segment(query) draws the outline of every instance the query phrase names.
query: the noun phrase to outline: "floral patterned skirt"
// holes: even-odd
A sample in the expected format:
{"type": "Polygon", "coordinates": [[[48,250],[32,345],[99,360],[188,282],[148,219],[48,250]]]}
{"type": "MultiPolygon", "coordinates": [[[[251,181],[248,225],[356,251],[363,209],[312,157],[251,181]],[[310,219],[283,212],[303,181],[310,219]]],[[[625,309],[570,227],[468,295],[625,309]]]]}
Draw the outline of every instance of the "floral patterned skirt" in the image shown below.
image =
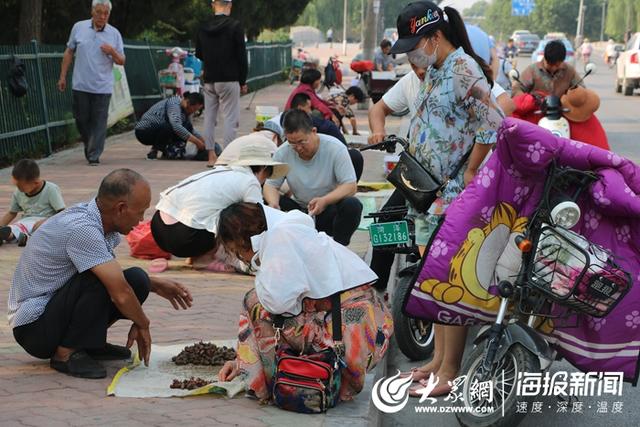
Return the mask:
{"type": "MultiPolygon", "coordinates": [[[[393,321],[389,311],[376,292],[367,284],[342,293],[341,300],[343,340],[345,348],[344,360],[347,366],[342,371],[342,381],[340,391],[340,399],[344,401],[350,400],[363,389],[366,371],[373,369],[387,351],[389,340],[393,332],[393,321]]],[[[255,291],[251,290],[245,296],[239,323],[238,362],[241,373],[248,385],[248,393],[263,401],[271,400],[272,379],[275,369],[276,340],[271,315],[261,306],[255,291]]],[[[280,345],[285,345],[297,351],[313,352],[333,347],[330,298],[317,300],[305,299],[303,312],[296,316],[285,320],[280,338],[280,345]]]]}

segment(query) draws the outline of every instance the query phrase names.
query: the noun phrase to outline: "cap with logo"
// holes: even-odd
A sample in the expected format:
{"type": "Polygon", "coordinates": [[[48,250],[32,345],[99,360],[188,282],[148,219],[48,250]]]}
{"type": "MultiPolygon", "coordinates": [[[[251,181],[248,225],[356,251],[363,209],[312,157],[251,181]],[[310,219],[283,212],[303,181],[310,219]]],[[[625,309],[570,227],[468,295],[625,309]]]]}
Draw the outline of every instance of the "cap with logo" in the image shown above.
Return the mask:
{"type": "Polygon", "coordinates": [[[447,20],[445,13],[435,3],[428,1],[421,1],[408,4],[402,11],[398,17],[397,21],[398,39],[391,49],[391,54],[405,53],[413,50],[421,38],[428,34],[432,33],[442,25],[442,22],[447,20]]]}

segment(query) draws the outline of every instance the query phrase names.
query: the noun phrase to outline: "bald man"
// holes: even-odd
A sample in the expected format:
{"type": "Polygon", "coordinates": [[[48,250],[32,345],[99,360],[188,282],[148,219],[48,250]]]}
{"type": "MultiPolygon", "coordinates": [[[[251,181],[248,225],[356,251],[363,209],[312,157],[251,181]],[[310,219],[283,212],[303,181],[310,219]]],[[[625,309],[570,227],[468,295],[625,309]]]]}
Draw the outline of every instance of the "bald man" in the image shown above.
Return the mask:
{"type": "Polygon", "coordinates": [[[169,300],[175,309],[191,307],[192,297],[187,288],[173,281],[150,277],[141,269],[136,267],[123,270],[115,258],[114,249],[120,242],[120,234],[128,234],[142,219],[151,199],[149,184],[140,174],[128,169],[117,169],[105,177],[94,200],[76,205],[52,217],[32,236],[17,265],[9,294],[8,315],[15,339],[31,356],[50,360],[50,366],[56,370],[80,378],[104,378],[107,372],[98,360],[128,359],[131,355],[129,348],[137,341],[140,358],[148,365],[151,346],[150,321],[141,307],[150,291],[169,300]],[[119,319],[130,319],[133,323],[129,332],[126,347],[106,343],[107,329],[119,319]]]}

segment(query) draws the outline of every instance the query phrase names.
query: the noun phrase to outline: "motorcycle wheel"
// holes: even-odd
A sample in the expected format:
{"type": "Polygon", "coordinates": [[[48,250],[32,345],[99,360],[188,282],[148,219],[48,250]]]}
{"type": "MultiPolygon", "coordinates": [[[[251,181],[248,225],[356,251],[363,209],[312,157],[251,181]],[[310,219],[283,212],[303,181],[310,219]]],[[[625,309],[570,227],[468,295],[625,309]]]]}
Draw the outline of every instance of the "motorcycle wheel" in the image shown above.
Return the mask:
{"type": "Polygon", "coordinates": [[[497,363],[491,375],[493,390],[493,401],[473,396],[471,385],[480,376],[479,369],[485,356],[486,346],[483,344],[475,347],[464,363],[460,373],[461,376],[467,375],[462,390],[463,406],[476,409],[473,411],[456,413],[459,424],[466,427],[515,427],[523,420],[527,413],[516,413],[518,402],[527,402],[527,408],[536,396],[527,397],[516,396],[517,387],[516,383],[519,372],[540,372],[540,367],[538,358],[520,344],[514,344],[497,363]],[[504,405],[504,417],[503,414],[502,405],[504,405]],[[488,408],[484,410],[477,408],[488,408]]]}
{"type": "Polygon", "coordinates": [[[434,345],[434,330],[431,322],[409,318],[402,313],[402,307],[406,293],[410,291],[410,288],[413,284],[411,275],[398,277],[397,286],[393,289],[392,311],[392,315],[394,322],[394,335],[399,348],[404,355],[411,360],[416,361],[421,361],[427,359],[431,355],[434,345]]]}

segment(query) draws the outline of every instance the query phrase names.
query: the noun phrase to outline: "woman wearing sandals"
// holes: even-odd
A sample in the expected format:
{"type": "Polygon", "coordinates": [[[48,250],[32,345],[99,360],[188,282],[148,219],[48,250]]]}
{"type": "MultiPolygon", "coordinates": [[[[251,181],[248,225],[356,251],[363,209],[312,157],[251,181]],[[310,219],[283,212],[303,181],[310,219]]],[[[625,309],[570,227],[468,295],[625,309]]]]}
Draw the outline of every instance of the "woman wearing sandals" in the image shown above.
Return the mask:
{"type": "Polygon", "coordinates": [[[219,373],[220,381],[229,381],[239,375],[243,376],[248,386],[248,394],[262,401],[271,400],[277,346],[284,346],[296,352],[315,353],[335,346],[332,333],[331,296],[339,294],[340,301],[344,368],[339,393],[340,401],[350,400],[363,389],[366,372],[374,368],[386,352],[393,329],[392,318],[386,306],[370,284],[378,278],[360,257],[322,232],[317,232],[311,217],[297,210],[285,212],[255,203],[236,203],[221,211],[218,229],[218,237],[226,250],[252,265],[256,272],[255,287],[245,295],[239,323],[237,359],[226,363],[219,373]],[[278,340],[274,327],[275,315],[283,315],[285,319],[278,340]]]}
{"type": "MultiPolygon", "coordinates": [[[[416,223],[416,241],[423,251],[435,231],[447,207],[473,178],[482,162],[496,140],[498,128],[504,116],[491,93],[493,83],[489,66],[473,52],[462,18],[455,9],[448,7],[441,9],[429,0],[408,4],[398,17],[397,26],[400,37],[393,47],[392,53],[406,53],[410,62],[416,66],[427,69],[427,74],[418,96],[418,109],[411,123],[410,132],[410,149],[424,166],[443,181],[470,152],[469,158],[463,175],[452,177],[442,196],[434,202],[426,214],[419,214],[416,223]]],[[[457,375],[464,350],[466,331],[464,327],[435,325],[435,349],[433,359],[427,364],[413,370],[413,379],[424,383],[410,388],[410,394],[415,395],[433,373],[439,382],[429,396],[447,395],[451,388],[449,384],[457,375]]]]}

